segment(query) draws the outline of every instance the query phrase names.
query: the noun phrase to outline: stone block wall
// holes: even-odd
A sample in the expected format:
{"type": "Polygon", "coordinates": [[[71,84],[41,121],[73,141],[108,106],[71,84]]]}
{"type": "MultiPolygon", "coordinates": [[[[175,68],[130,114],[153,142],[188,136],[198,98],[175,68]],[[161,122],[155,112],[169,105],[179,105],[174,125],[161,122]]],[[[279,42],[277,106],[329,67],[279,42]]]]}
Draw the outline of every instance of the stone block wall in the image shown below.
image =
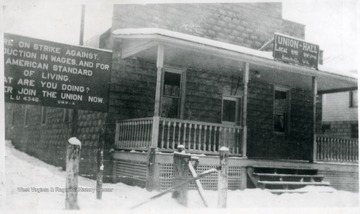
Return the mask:
{"type": "MultiPolygon", "coordinates": [[[[156,73],[157,71],[155,63],[142,60],[134,59],[123,60],[120,58],[113,58],[113,62],[110,91],[110,106],[109,111],[114,116],[113,119],[124,119],[137,118],[152,117],[154,112],[155,93],[156,83],[156,73]]],[[[116,50],[114,54],[115,56],[118,52],[116,50]]]]}
{"type": "Polygon", "coordinates": [[[187,69],[185,106],[184,113],[184,119],[207,122],[220,123],[221,119],[222,97],[225,96],[233,96],[242,97],[243,84],[242,81],[242,76],[240,72],[225,70],[212,71],[193,67],[187,69]]]}
{"type": "Polygon", "coordinates": [[[359,193],[359,170],[358,165],[350,165],[348,166],[341,166],[341,168],[337,170],[335,169],[319,170],[318,174],[324,175],[325,178],[324,181],[330,182],[331,186],[338,190],[353,192],[359,193]]]}
{"type": "Polygon", "coordinates": [[[273,159],[293,159],[306,160],[310,158],[312,141],[312,96],[311,91],[295,88],[290,88],[290,117],[289,130],[287,134],[281,134],[273,132],[273,119],[274,85],[256,80],[250,80],[249,85],[248,112],[248,157],[263,157],[273,159]]]}
{"type": "Polygon", "coordinates": [[[357,128],[356,130],[352,130],[352,126],[358,126],[358,121],[326,121],[321,123],[323,128],[322,131],[322,135],[330,137],[339,138],[353,138],[351,137],[355,134],[351,132],[357,131],[357,128]]]}
{"type": "Polygon", "coordinates": [[[235,4],[231,3],[217,4],[159,4],[137,5],[115,5],[114,10],[112,30],[123,28],[161,28],[192,35],[251,48],[258,49],[267,42],[272,39],[275,32],[286,34],[302,39],[305,37],[305,33],[304,25],[282,19],[282,7],[281,3],[249,3],[235,4]]]}
{"type": "MultiPolygon", "coordinates": [[[[63,120],[64,109],[47,107],[46,120],[45,124],[41,124],[41,106],[14,104],[6,104],[6,131],[6,139],[11,140],[16,148],[29,154],[45,162],[65,169],[66,147],[67,141],[70,137],[71,131],[71,118],[65,122],[63,120]],[[25,114],[25,108],[28,108],[28,125],[24,126],[25,114]],[[14,121],[12,126],[11,120],[14,121]]],[[[80,173],[89,177],[96,176],[96,151],[98,143],[101,125],[102,113],[80,110],[78,116],[78,126],[77,137],[82,143],[80,166],[80,173]]],[[[110,161],[109,166],[105,165],[105,170],[108,174],[112,168],[110,161]]]]}

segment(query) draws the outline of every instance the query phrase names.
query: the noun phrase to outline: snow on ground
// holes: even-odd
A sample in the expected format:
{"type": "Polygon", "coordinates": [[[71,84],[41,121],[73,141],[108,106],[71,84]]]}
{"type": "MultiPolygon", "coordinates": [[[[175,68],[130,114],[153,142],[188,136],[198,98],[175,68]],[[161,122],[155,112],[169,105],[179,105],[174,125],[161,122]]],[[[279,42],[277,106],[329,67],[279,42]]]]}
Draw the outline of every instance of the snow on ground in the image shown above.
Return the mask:
{"type": "MultiPolygon", "coordinates": [[[[65,193],[60,190],[65,187],[65,172],[60,169],[48,164],[15,149],[7,141],[5,158],[6,170],[6,195],[5,208],[9,209],[24,210],[46,210],[50,209],[63,210],[65,205],[65,193]]],[[[359,207],[359,197],[357,193],[333,190],[333,193],[321,193],[320,191],[328,191],[330,187],[307,187],[308,193],[300,194],[288,194],[274,195],[264,190],[256,189],[250,189],[243,191],[228,191],[228,208],[249,208],[253,209],[264,208],[302,208],[306,207],[310,208],[323,207],[359,207]]],[[[111,191],[107,192],[103,192],[103,200],[96,200],[96,192],[88,192],[95,189],[95,181],[84,177],[79,177],[79,185],[84,191],[79,192],[78,199],[79,205],[81,210],[98,209],[128,209],[133,206],[144,201],[159,192],[149,192],[139,187],[129,186],[121,183],[113,184],[103,184],[103,187],[111,191]]],[[[144,210],[173,209],[185,209],[171,198],[171,194],[168,194],[138,208],[144,210]]],[[[189,203],[188,208],[193,209],[203,209],[204,207],[200,198],[196,191],[189,191],[189,203]]],[[[211,209],[217,207],[217,191],[205,191],[205,196],[211,209]]]]}

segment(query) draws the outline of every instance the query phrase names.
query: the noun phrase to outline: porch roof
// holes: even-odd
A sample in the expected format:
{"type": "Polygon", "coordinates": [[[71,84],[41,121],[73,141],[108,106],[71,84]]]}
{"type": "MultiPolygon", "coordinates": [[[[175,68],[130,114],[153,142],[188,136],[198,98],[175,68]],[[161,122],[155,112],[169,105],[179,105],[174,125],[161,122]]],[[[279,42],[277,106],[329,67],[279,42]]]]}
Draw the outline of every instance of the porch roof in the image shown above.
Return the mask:
{"type": "Polygon", "coordinates": [[[182,33],[156,28],[140,28],[132,29],[128,28],[114,30],[113,35],[116,42],[121,42],[121,54],[122,58],[135,57],[151,59],[156,61],[157,45],[162,44],[165,46],[165,64],[174,65],[184,67],[191,65],[195,65],[210,69],[225,70],[232,70],[236,72],[241,72],[241,63],[246,62],[250,63],[250,70],[260,72],[260,76],[253,74],[249,78],[258,78],[261,80],[280,85],[307,89],[311,89],[311,78],[314,76],[318,77],[318,87],[319,93],[329,93],[339,91],[353,90],[357,88],[357,75],[353,73],[328,68],[320,65],[318,70],[302,66],[290,64],[274,60],[271,52],[266,52],[231,44],[182,33]]]}

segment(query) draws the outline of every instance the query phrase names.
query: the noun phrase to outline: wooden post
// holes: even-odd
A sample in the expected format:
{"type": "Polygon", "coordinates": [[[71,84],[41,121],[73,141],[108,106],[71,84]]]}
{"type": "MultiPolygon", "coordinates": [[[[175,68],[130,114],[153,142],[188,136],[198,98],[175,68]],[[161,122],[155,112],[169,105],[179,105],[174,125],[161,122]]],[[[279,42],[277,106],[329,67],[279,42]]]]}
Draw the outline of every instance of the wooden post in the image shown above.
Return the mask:
{"type": "Polygon", "coordinates": [[[184,145],[178,145],[177,147],[177,151],[180,153],[185,153],[185,149],[184,145]]]}
{"type": "Polygon", "coordinates": [[[96,198],[98,199],[102,199],[102,193],[103,175],[103,171],[104,167],[103,162],[103,150],[99,148],[97,151],[97,174],[96,191],[96,198]]]}
{"type": "Polygon", "coordinates": [[[81,10],[81,20],[80,33],[80,37],[79,44],[82,45],[83,45],[84,37],[84,28],[85,12],[85,5],[82,5],[81,10]]]}
{"type": "Polygon", "coordinates": [[[97,152],[97,173],[96,192],[96,198],[98,199],[102,199],[102,192],[103,176],[103,172],[104,168],[103,159],[104,155],[103,154],[105,141],[107,117],[107,115],[109,114],[105,113],[102,118],[103,123],[100,131],[100,135],[99,140],[97,152]]]}
{"type": "Polygon", "coordinates": [[[152,140],[151,145],[152,147],[156,147],[158,146],[159,132],[161,109],[161,104],[162,82],[162,77],[163,73],[162,71],[163,67],[164,55],[164,46],[162,45],[158,45],[157,54],[157,71],[156,88],[155,99],[154,110],[154,114],[152,128],[152,140]]]}
{"type": "Polygon", "coordinates": [[[243,95],[242,118],[242,125],[243,129],[242,140],[242,153],[243,157],[246,157],[247,155],[247,109],[248,95],[248,91],[249,73],[249,63],[247,62],[245,62],[243,78],[243,95]]]}
{"type": "MultiPolygon", "coordinates": [[[[188,174],[189,172],[188,165],[191,158],[191,155],[182,153],[175,152],[173,158],[173,186],[175,186],[183,182],[188,180],[188,174]]],[[[187,206],[188,185],[184,185],[175,189],[173,193],[173,198],[176,198],[179,203],[185,206],[187,206]]]]}
{"type": "Polygon", "coordinates": [[[229,149],[225,147],[221,147],[219,151],[220,162],[220,166],[221,168],[218,177],[218,208],[226,208],[227,204],[227,200],[228,180],[228,165],[229,149]]]}
{"type": "Polygon", "coordinates": [[[148,160],[146,180],[146,188],[149,192],[158,188],[158,168],[157,170],[155,159],[156,161],[156,152],[157,148],[152,147],[149,149],[148,156],[148,160]]]}
{"type": "Polygon", "coordinates": [[[317,90],[318,86],[317,77],[313,76],[312,79],[312,86],[313,104],[313,122],[312,139],[312,147],[311,152],[312,152],[310,160],[311,164],[312,163],[316,162],[317,149],[316,134],[316,113],[317,95],[317,90]]]}
{"type": "Polygon", "coordinates": [[[162,82],[162,78],[163,72],[162,72],[164,64],[164,46],[162,45],[158,45],[157,54],[157,64],[156,62],[157,70],[156,88],[155,101],[154,112],[154,116],[160,116],[161,104],[161,100],[162,82]]]}
{"type": "Polygon", "coordinates": [[[80,157],[81,142],[77,139],[73,137],[68,140],[69,144],[67,145],[66,160],[66,192],[65,209],[71,210],[78,209],[79,209],[77,196],[78,184],[79,163],[80,157]]]}
{"type": "MultiPolygon", "coordinates": [[[[71,127],[71,137],[76,137],[77,133],[78,124],[78,111],[77,109],[73,109],[71,127]]],[[[81,17],[80,30],[79,45],[83,45],[84,37],[84,29],[85,11],[85,5],[82,5],[81,8],[81,17]]]]}

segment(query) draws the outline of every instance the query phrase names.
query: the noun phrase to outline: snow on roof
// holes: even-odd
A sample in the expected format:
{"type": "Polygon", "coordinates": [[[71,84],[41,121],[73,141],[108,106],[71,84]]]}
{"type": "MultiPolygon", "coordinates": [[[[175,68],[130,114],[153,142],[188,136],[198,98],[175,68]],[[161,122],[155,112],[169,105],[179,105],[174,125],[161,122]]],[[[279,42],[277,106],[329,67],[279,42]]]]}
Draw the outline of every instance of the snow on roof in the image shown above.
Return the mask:
{"type": "Polygon", "coordinates": [[[243,53],[264,58],[273,59],[271,52],[258,51],[258,50],[231,44],[205,38],[191,35],[177,32],[158,28],[128,28],[124,29],[118,29],[112,32],[115,35],[132,35],[141,34],[145,35],[154,34],[166,36],[178,39],[189,41],[196,43],[220,48],[243,53]]]}
{"type": "MultiPolygon", "coordinates": [[[[267,52],[253,49],[245,47],[227,43],[209,39],[192,35],[182,33],[158,28],[124,28],[122,29],[118,29],[113,31],[113,35],[121,37],[121,36],[142,35],[159,35],[187,41],[209,46],[228,50],[257,57],[266,59],[273,60],[272,52],[267,52]]],[[[318,70],[329,73],[357,79],[357,74],[323,66],[319,64],[318,70]]]]}

